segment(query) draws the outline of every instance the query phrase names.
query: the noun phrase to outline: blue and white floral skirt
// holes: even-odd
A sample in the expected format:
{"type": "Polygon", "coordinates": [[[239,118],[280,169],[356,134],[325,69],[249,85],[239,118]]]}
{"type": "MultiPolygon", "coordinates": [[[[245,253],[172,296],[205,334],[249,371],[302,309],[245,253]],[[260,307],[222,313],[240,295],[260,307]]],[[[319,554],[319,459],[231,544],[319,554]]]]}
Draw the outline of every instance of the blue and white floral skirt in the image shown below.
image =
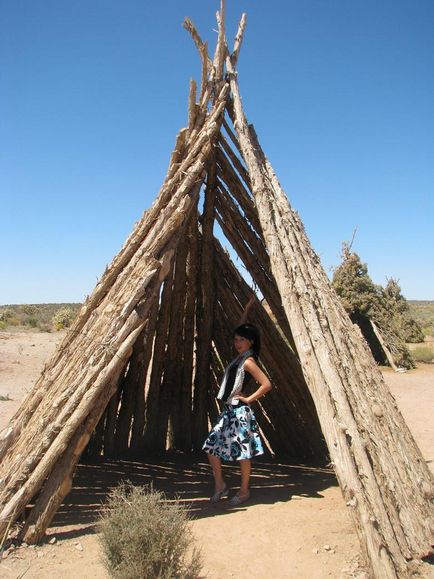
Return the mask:
{"type": "Polygon", "coordinates": [[[259,433],[258,425],[252,409],[247,405],[236,406],[226,405],[225,409],[219,417],[218,421],[209,434],[202,448],[206,452],[216,456],[225,461],[231,461],[247,459],[263,454],[264,452],[259,433]]]}

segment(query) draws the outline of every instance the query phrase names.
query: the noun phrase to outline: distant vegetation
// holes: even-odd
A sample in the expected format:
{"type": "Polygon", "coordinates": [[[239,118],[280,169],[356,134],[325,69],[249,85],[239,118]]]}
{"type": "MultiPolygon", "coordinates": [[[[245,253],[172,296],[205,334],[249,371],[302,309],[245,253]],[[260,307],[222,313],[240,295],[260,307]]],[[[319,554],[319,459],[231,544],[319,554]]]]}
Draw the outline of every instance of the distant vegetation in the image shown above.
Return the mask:
{"type": "Polygon", "coordinates": [[[419,301],[411,300],[407,300],[410,307],[411,316],[418,322],[422,329],[424,336],[434,336],[434,301],[418,300],[419,301]]]}
{"type": "Polygon", "coordinates": [[[58,304],[34,304],[6,305],[0,306],[0,330],[26,329],[30,329],[49,332],[54,330],[58,330],[69,327],[75,318],[82,305],[78,303],[62,303],[58,304]]]}
{"type": "MultiPolygon", "coordinates": [[[[12,305],[4,305],[0,306],[0,329],[27,328],[39,329],[41,331],[51,331],[59,329],[56,325],[56,320],[61,327],[66,327],[76,316],[82,304],[78,303],[59,303],[55,304],[34,304],[12,305]]],[[[422,300],[407,300],[410,311],[410,315],[420,325],[425,336],[434,336],[434,301],[422,300]]]]}

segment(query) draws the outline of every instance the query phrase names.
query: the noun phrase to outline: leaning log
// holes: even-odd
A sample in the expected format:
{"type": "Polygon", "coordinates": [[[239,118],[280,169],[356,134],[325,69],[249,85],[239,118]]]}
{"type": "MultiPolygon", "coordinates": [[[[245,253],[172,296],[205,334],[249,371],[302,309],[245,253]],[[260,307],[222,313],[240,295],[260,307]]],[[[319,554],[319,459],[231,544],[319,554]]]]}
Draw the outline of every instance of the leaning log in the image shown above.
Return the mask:
{"type": "Polygon", "coordinates": [[[306,379],[314,401],[338,479],[347,504],[353,514],[362,547],[376,577],[405,577],[408,572],[407,560],[429,552],[432,542],[433,519],[431,502],[433,495],[432,477],[360,333],[351,322],[331,286],[317,256],[313,251],[298,217],[292,209],[260,147],[252,126],[248,126],[242,108],[236,76],[229,57],[227,63],[234,103],[237,135],[251,178],[253,191],[265,240],[269,249],[272,269],[291,328],[306,379]]]}

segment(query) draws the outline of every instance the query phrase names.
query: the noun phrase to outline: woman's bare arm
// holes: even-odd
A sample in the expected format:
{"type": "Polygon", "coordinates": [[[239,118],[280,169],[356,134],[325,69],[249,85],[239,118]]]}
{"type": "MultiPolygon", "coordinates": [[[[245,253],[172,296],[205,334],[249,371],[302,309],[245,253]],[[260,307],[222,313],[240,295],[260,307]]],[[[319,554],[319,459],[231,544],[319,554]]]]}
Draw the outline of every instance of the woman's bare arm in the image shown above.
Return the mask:
{"type": "Polygon", "coordinates": [[[242,315],[238,323],[238,326],[247,323],[249,313],[252,307],[255,302],[255,296],[253,293],[245,307],[242,315]]]}

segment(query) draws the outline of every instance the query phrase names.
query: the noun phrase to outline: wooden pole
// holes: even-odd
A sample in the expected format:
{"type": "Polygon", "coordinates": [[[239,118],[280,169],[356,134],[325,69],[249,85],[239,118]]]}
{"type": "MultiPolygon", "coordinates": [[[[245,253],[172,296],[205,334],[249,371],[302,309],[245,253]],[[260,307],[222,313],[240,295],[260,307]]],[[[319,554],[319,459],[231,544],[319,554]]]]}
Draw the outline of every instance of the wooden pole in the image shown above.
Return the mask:
{"type": "Polygon", "coordinates": [[[405,560],[428,552],[432,543],[432,508],[429,502],[432,495],[432,478],[418,449],[360,334],[356,331],[331,287],[318,258],[311,248],[299,218],[292,209],[261,149],[252,127],[247,124],[242,108],[237,81],[231,62],[227,59],[238,137],[251,177],[253,191],[265,240],[269,249],[272,269],[293,334],[308,385],[311,391],[340,485],[347,504],[353,514],[361,543],[376,577],[406,577],[409,570],[405,560]]]}
{"type": "Polygon", "coordinates": [[[199,276],[200,291],[197,308],[197,336],[196,347],[197,351],[194,389],[193,414],[193,447],[197,449],[201,448],[208,429],[206,414],[209,369],[214,306],[213,261],[213,230],[215,191],[216,181],[215,164],[212,160],[208,173],[202,221],[202,229],[199,276]]]}

